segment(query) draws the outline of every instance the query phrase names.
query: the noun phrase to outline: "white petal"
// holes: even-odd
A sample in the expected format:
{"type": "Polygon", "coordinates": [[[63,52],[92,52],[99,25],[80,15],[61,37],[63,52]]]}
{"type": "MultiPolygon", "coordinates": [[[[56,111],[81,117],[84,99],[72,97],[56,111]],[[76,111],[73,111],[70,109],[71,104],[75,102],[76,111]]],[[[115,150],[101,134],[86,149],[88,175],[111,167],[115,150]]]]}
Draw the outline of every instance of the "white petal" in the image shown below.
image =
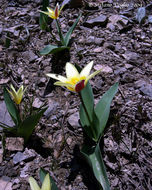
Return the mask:
{"type": "Polygon", "coordinates": [[[41,190],[51,190],[51,184],[49,174],[47,174],[44,179],[41,190]]]}
{"type": "Polygon", "coordinates": [[[48,12],[52,14],[54,11],[54,10],[48,7],[47,8],[48,12]]]}
{"type": "Polygon", "coordinates": [[[40,190],[40,188],[37,183],[35,179],[32,177],[30,177],[29,180],[30,185],[31,189],[32,190],[40,190]]]}
{"type": "Polygon", "coordinates": [[[72,64],[68,62],[66,64],[66,75],[68,79],[71,78],[75,77],[79,78],[80,75],[79,74],[75,66],[72,64]]]}
{"type": "Polygon", "coordinates": [[[74,88],[75,85],[70,84],[61,82],[55,82],[54,85],[62,86],[74,88]]]}
{"type": "Polygon", "coordinates": [[[88,80],[89,80],[99,73],[99,71],[100,73],[102,69],[101,69],[97,71],[96,71],[87,77],[85,81],[85,86],[87,84],[88,80]]]}
{"type": "Polygon", "coordinates": [[[92,61],[86,65],[82,70],[80,73],[80,76],[85,76],[85,77],[89,76],[91,70],[93,65],[93,61],[92,61]]]}
{"type": "Polygon", "coordinates": [[[60,81],[62,82],[66,82],[67,80],[68,79],[60,75],[56,74],[49,73],[45,75],[47,75],[47,76],[60,81]]]}

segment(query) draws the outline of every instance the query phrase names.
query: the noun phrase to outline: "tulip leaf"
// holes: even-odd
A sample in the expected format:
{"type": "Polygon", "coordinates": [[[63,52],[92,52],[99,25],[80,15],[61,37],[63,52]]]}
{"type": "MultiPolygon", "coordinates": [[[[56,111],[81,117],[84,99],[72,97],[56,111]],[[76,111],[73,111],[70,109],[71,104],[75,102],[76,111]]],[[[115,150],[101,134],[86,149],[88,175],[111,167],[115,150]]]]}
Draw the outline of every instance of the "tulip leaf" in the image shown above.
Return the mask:
{"type": "Polygon", "coordinates": [[[93,134],[90,127],[90,123],[89,122],[86,114],[82,105],[81,103],[80,108],[79,114],[80,116],[80,120],[81,124],[85,131],[85,132],[87,135],[89,137],[93,140],[94,139],[93,134]]]}
{"type": "MultiPolygon", "coordinates": [[[[46,171],[42,168],[40,170],[39,176],[40,174],[40,180],[42,184],[44,180],[44,179],[48,172],[46,171]]],[[[51,186],[51,190],[58,190],[58,189],[52,177],[50,175],[51,186]]]]}
{"type": "MultiPolygon", "coordinates": [[[[48,16],[43,13],[40,13],[40,16],[39,21],[40,27],[42,30],[46,30],[48,28],[47,24],[48,20],[48,16]]],[[[43,0],[43,4],[42,11],[47,11],[47,7],[49,6],[49,0],[43,0]]]]}
{"type": "Polygon", "coordinates": [[[8,92],[6,88],[4,88],[4,100],[8,111],[12,119],[16,125],[17,126],[21,121],[20,117],[19,112],[16,107],[8,92]]]}
{"type": "Polygon", "coordinates": [[[100,135],[100,136],[102,135],[108,119],[110,111],[110,105],[113,98],[118,90],[118,83],[115,83],[102,97],[97,104],[95,108],[95,113],[100,122],[100,127],[98,127],[98,132],[100,135]]]}
{"type": "Polygon", "coordinates": [[[68,46],[70,38],[71,38],[71,35],[77,24],[78,23],[81,16],[81,13],[75,22],[69,30],[65,36],[64,40],[65,44],[65,46],[68,46]]]}
{"type": "Polygon", "coordinates": [[[20,125],[17,132],[20,137],[21,135],[24,139],[26,143],[27,142],[33,131],[39,120],[43,114],[46,110],[48,108],[43,108],[45,109],[40,109],[42,110],[38,111],[38,113],[28,116],[20,125]]]}
{"type": "Polygon", "coordinates": [[[82,149],[81,152],[91,168],[93,172],[95,177],[100,185],[100,189],[106,190],[110,190],[110,186],[107,176],[106,171],[102,157],[99,145],[98,143],[95,147],[90,147],[90,146],[85,144],[82,149]]]}
{"type": "Polygon", "coordinates": [[[65,49],[69,49],[69,47],[63,46],[49,45],[48,45],[40,51],[41,56],[42,55],[46,55],[50,53],[54,54],[55,53],[62,51],[65,49]]]}
{"type": "Polygon", "coordinates": [[[80,91],[80,95],[84,105],[88,113],[89,117],[92,123],[94,108],[94,99],[92,89],[89,83],[90,82],[88,82],[85,88],[80,91]]]}

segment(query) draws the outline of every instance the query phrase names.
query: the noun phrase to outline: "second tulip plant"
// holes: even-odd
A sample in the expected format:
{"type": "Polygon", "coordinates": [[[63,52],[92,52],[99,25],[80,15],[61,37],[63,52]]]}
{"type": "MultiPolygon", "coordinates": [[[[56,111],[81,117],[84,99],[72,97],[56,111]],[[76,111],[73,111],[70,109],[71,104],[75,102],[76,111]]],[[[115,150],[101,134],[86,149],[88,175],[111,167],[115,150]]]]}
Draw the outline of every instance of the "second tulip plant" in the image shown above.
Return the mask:
{"type": "Polygon", "coordinates": [[[90,74],[93,65],[92,61],[81,70],[78,64],[76,67],[70,63],[66,63],[66,73],[67,77],[63,77],[63,76],[51,73],[46,75],[57,80],[59,80],[53,84],[65,87],[71,91],[77,92],[79,96],[81,101],[80,108],[80,112],[79,112],[81,124],[84,130],[84,136],[88,141],[84,140],[84,144],[81,150],[81,152],[93,171],[95,177],[98,182],[101,189],[106,190],[110,190],[110,186],[106,172],[100,149],[100,140],[103,135],[104,129],[108,120],[110,109],[110,104],[118,89],[118,83],[116,83],[104,94],[96,105],[94,105],[94,99],[92,89],[88,81],[97,74],[102,70],[100,70],[90,74]]]}

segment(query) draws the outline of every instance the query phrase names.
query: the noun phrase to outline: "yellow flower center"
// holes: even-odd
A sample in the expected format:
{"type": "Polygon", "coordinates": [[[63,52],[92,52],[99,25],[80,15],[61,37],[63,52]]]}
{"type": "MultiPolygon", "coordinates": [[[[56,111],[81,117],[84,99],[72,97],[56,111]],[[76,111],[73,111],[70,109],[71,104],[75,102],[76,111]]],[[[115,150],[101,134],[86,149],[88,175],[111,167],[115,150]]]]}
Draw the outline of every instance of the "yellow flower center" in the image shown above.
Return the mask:
{"type": "Polygon", "coordinates": [[[65,83],[73,85],[73,89],[72,87],[67,87],[69,90],[74,91],[75,91],[75,85],[79,82],[86,79],[86,77],[84,76],[80,76],[82,77],[73,77],[69,79],[70,80],[65,83]]]}

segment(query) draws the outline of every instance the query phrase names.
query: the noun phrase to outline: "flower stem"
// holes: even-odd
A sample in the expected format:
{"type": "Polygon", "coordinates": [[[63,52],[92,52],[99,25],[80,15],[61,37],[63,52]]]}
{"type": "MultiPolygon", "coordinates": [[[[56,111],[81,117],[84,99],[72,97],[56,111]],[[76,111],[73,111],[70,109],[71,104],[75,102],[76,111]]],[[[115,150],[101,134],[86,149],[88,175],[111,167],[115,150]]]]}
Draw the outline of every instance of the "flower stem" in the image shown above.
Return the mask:
{"type": "Polygon", "coordinates": [[[82,97],[80,91],[78,94],[80,98],[80,100],[82,104],[86,114],[89,122],[91,126],[91,120],[89,114],[85,105],[82,97]]]}
{"type": "Polygon", "coordinates": [[[57,28],[61,42],[64,47],[65,44],[63,36],[59,23],[57,19],[55,19],[57,28]]]}

